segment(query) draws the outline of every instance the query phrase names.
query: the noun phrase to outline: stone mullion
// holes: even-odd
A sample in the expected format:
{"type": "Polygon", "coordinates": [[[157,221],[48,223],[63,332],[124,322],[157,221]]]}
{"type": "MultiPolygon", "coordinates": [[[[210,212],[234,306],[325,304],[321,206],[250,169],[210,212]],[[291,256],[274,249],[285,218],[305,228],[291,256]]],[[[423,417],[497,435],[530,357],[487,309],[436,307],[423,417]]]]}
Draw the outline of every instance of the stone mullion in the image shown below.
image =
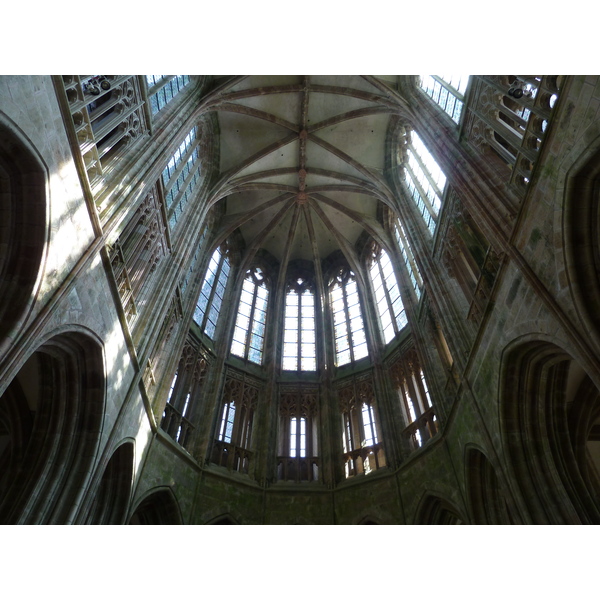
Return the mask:
{"type": "Polygon", "coordinates": [[[389,369],[384,368],[381,364],[375,364],[373,371],[374,382],[377,399],[377,406],[379,415],[379,441],[385,449],[386,461],[390,466],[397,466],[402,462],[403,456],[403,449],[400,442],[401,438],[400,434],[403,428],[398,422],[397,413],[397,395],[391,380],[389,369]]]}
{"type": "Polygon", "coordinates": [[[483,155],[468,153],[456,137],[456,133],[450,131],[446,124],[441,121],[433,110],[428,98],[414,97],[418,106],[414,116],[417,131],[443,172],[447,174],[448,182],[455,190],[465,207],[483,228],[484,235],[490,240],[506,240],[510,235],[520,200],[510,189],[504,173],[495,172],[483,155]]]}
{"type": "MultiPolygon", "coordinates": [[[[412,198],[408,194],[405,184],[400,179],[400,170],[395,175],[396,192],[399,202],[400,219],[404,225],[404,230],[423,279],[423,286],[437,314],[443,315],[443,319],[448,320],[457,334],[452,340],[459,347],[452,353],[458,356],[464,356],[466,351],[471,346],[469,341],[471,337],[466,329],[464,316],[458,311],[451,294],[446,290],[445,279],[445,274],[441,273],[437,261],[433,260],[429,233],[412,198]]],[[[412,320],[414,334],[420,323],[417,319],[412,320]]],[[[422,94],[424,100],[429,102],[429,98],[422,94]]],[[[427,336],[423,334],[422,339],[426,340],[427,336]]]]}
{"type": "MultiPolygon", "coordinates": [[[[385,342],[382,329],[377,305],[374,293],[373,286],[368,267],[366,266],[363,280],[368,288],[363,295],[359,292],[359,299],[361,307],[361,311],[367,344],[372,363],[377,363],[385,346],[385,342]]],[[[390,306],[390,312],[394,321],[393,313],[390,306]]],[[[383,285],[385,291],[385,281],[383,285]]]]}
{"type": "MultiPolygon", "coordinates": [[[[321,444],[320,451],[320,473],[321,479],[329,488],[333,488],[336,483],[343,480],[344,476],[342,438],[345,433],[345,428],[340,430],[340,412],[337,402],[337,395],[333,389],[333,376],[336,352],[335,347],[335,337],[330,294],[328,285],[324,290],[323,301],[322,324],[324,333],[322,350],[325,361],[330,368],[326,369],[321,378],[320,409],[318,416],[318,420],[321,444]]],[[[324,278],[324,282],[328,279],[324,278]]]]}
{"type": "MultiPolygon", "coordinates": [[[[433,260],[430,247],[425,241],[420,226],[413,228],[405,226],[405,233],[419,265],[419,271],[422,275],[424,287],[432,307],[441,320],[449,323],[443,329],[455,331],[456,335],[452,337],[453,348],[452,354],[456,357],[464,357],[470,346],[471,336],[467,328],[465,317],[458,309],[456,302],[445,281],[445,273],[441,273],[439,263],[433,260]]],[[[426,343],[428,338],[426,332],[418,336],[417,331],[421,326],[418,319],[413,319],[411,323],[413,327],[413,333],[417,344],[426,343]]],[[[405,203],[401,208],[408,208],[405,203]]]]}

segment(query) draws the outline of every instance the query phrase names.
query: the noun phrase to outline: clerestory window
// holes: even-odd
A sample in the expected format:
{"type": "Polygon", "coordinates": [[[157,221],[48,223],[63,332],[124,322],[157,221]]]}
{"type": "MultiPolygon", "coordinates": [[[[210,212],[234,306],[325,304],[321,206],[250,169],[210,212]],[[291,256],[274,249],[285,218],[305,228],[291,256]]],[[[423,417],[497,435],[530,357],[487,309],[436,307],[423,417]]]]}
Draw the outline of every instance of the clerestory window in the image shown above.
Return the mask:
{"type": "Polygon", "coordinates": [[[445,175],[416,132],[411,131],[411,142],[407,144],[407,159],[404,165],[406,173],[406,182],[410,195],[417,206],[430,232],[434,234],[438,215],[441,207],[442,199],[446,183],[445,175]]]}
{"type": "Polygon", "coordinates": [[[298,278],[288,286],[285,305],[284,338],[282,364],[282,370],[299,371],[316,371],[317,367],[316,356],[315,313],[315,293],[309,282],[302,278],[298,278]]]}
{"type": "Polygon", "coordinates": [[[186,86],[190,83],[190,79],[188,75],[177,75],[173,76],[163,75],[147,75],[146,80],[148,87],[148,93],[151,111],[153,116],[161,110],[186,86]]]}
{"type": "Polygon", "coordinates": [[[428,75],[422,75],[420,81],[420,86],[423,91],[450,116],[453,121],[458,125],[464,104],[464,97],[469,79],[469,75],[452,75],[448,76],[428,75]]]}
{"type": "Polygon", "coordinates": [[[194,321],[198,324],[200,328],[209,338],[213,339],[215,334],[216,326],[220,312],[230,270],[229,258],[217,247],[211,258],[202,286],[196,307],[194,313],[194,321]]]}
{"type": "Polygon", "coordinates": [[[423,285],[423,281],[406,233],[402,224],[398,221],[394,227],[394,233],[404,260],[411,282],[418,301],[421,296],[423,285]]]}
{"type": "Polygon", "coordinates": [[[375,248],[371,257],[371,265],[369,271],[373,286],[375,298],[385,343],[389,343],[407,324],[406,314],[402,301],[396,276],[388,254],[383,248],[375,248]]]}
{"type": "Polygon", "coordinates": [[[263,355],[265,335],[266,315],[269,293],[262,270],[258,267],[247,271],[244,281],[241,294],[230,353],[260,365],[263,361],[263,355]]]}
{"type": "Polygon", "coordinates": [[[357,285],[355,275],[351,270],[341,269],[330,283],[330,298],[333,317],[336,357],[336,366],[347,364],[368,356],[368,351],[357,285]]]}
{"type": "Polygon", "coordinates": [[[162,174],[162,180],[170,228],[173,229],[179,220],[184,209],[201,179],[198,142],[197,135],[197,129],[195,126],[181,143],[167,164],[162,174]]]}

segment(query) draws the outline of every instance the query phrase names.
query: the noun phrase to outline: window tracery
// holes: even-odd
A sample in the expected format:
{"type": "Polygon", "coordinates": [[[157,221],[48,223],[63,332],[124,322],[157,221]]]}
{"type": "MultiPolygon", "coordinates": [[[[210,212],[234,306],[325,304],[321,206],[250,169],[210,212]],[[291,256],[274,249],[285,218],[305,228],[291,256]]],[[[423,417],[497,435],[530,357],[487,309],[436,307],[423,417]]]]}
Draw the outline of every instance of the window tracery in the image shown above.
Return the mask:
{"type": "Polygon", "coordinates": [[[360,474],[367,474],[386,465],[385,456],[382,443],[379,438],[379,421],[376,406],[375,392],[371,374],[359,378],[355,378],[342,384],[338,391],[339,405],[342,416],[343,435],[342,439],[345,476],[347,478],[360,474]]]}
{"type": "Polygon", "coordinates": [[[217,248],[214,252],[210,260],[194,313],[194,321],[200,328],[210,339],[214,339],[215,330],[223,300],[225,290],[230,271],[230,262],[225,250],[217,248]]]}
{"type": "Polygon", "coordinates": [[[508,75],[510,76],[476,76],[476,93],[469,105],[470,121],[468,136],[472,144],[490,148],[510,169],[510,182],[517,184],[517,189],[525,189],[529,183],[555,104],[558,99],[563,76],[508,75]]]}
{"type": "Polygon", "coordinates": [[[464,102],[464,95],[467,88],[469,77],[468,75],[446,75],[442,76],[434,75],[422,75],[420,81],[420,87],[430,98],[444,110],[456,124],[459,124],[464,102]]]}
{"type": "Polygon", "coordinates": [[[373,286],[374,294],[384,338],[384,343],[389,343],[404,327],[407,323],[406,315],[393,266],[387,253],[384,249],[375,245],[372,250],[370,267],[369,271],[373,286]]]}
{"type": "Polygon", "coordinates": [[[279,455],[277,459],[277,476],[278,480],[299,482],[304,481],[317,481],[319,477],[319,468],[317,426],[318,388],[292,388],[286,387],[281,390],[280,395],[279,417],[280,421],[279,432],[279,455]]]}
{"type": "Polygon", "coordinates": [[[401,222],[397,220],[394,225],[394,234],[404,260],[417,300],[420,300],[423,286],[423,281],[411,247],[408,238],[401,222]]]}
{"type": "Polygon", "coordinates": [[[221,404],[222,408],[218,422],[216,439],[213,447],[212,462],[232,470],[248,474],[253,454],[250,449],[252,440],[252,430],[254,417],[259,395],[259,384],[247,376],[231,369],[228,369],[222,395],[221,404]]]}
{"type": "Polygon", "coordinates": [[[200,347],[196,347],[188,340],[185,345],[175,374],[171,384],[160,427],[176,442],[188,450],[191,450],[195,427],[190,418],[192,413],[194,403],[200,396],[210,362],[208,356],[200,347]]]}
{"type": "Polygon", "coordinates": [[[316,354],[316,321],[314,284],[302,276],[294,279],[288,284],[285,303],[284,324],[284,338],[282,358],[282,369],[293,371],[316,371],[317,367],[316,354]]]}
{"type": "Polygon", "coordinates": [[[416,132],[412,131],[407,139],[403,153],[402,165],[406,175],[405,181],[410,195],[422,216],[427,227],[432,235],[434,235],[446,183],[446,178],[441,169],[416,132]]]}
{"type": "Polygon", "coordinates": [[[479,323],[483,316],[502,260],[502,255],[491,246],[471,216],[461,203],[453,190],[448,197],[451,204],[451,221],[444,237],[442,259],[443,263],[451,277],[457,280],[466,299],[469,304],[468,319],[479,323]]]}
{"type": "Polygon", "coordinates": [[[146,80],[148,87],[148,94],[151,111],[153,116],[161,110],[185,87],[190,83],[190,77],[187,75],[177,75],[173,76],[161,75],[147,75],[146,80]]]}
{"type": "Polygon", "coordinates": [[[355,274],[349,269],[341,268],[332,279],[329,286],[330,301],[333,318],[336,359],[336,366],[341,366],[358,360],[365,357],[369,354],[367,345],[357,284],[355,274]]]}
{"type": "MultiPolygon", "coordinates": [[[[148,131],[148,126],[143,110],[143,99],[138,76],[126,75],[67,75],[62,77],[63,88],[71,115],[75,138],[79,146],[79,151],[87,177],[91,193],[96,192],[114,165],[117,158],[130,143],[148,131]]],[[[98,206],[99,210],[103,210],[104,206],[98,206]]]]}
{"type": "Polygon", "coordinates": [[[263,271],[256,267],[247,271],[242,288],[231,347],[231,353],[259,365],[263,363],[263,355],[265,336],[266,318],[269,294],[263,271]]]}
{"type": "Polygon", "coordinates": [[[167,164],[162,174],[162,181],[169,224],[172,231],[180,218],[187,203],[201,180],[198,137],[198,128],[194,126],[183,140],[167,164]]]}
{"type": "Polygon", "coordinates": [[[425,378],[416,350],[412,348],[400,357],[390,368],[390,373],[399,397],[402,412],[406,426],[402,434],[408,442],[411,449],[416,450],[437,433],[437,420],[428,387],[425,378]]]}
{"type": "Polygon", "coordinates": [[[169,253],[169,249],[165,235],[166,225],[163,218],[162,205],[155,185],[146,195],[144,199],[118,238],[112,246],[111,255],[111,262],[121,301],[130,325],[134,324],[136,316],[147,301],[144,293],[151,275],[155,270],[162,257],[169,253]]]}

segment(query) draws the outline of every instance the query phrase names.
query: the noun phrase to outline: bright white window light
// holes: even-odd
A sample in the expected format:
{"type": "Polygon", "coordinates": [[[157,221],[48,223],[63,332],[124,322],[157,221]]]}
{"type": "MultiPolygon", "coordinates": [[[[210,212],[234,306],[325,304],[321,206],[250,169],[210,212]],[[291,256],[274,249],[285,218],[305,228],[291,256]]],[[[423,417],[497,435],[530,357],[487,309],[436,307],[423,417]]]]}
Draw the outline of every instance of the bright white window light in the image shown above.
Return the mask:
{"type": "Polygon", "coordinates": [[[302,279],[298,278],[290,288],[286,296],[284,320],[284,337],[282,366],[283,370],[315,371],[317,367],[316,361],[315,308],[315,301],[314,292],[306,286],[302,279]]]}
{"type": "Polygon", "coordinates": [[[336,365],[340,366],[368,356],[368,351],[357,286],[354,274],[351,270],[345,273],[340,272],[330,289],[330,298],[333,316],[336,356],[336,365]]]}
{"type": "Polygon", "coordinates": [[[263,363],[263,355],[265,335],[266,315],[269,293],[261,269],[256,268],[248,271],[243,284],[231,347],[231,353],[259,365],[263,363]]]}
{"type": "Polygon", "coordinates": [[[469,75],[458,75],[442,76],[422,75],[420,81],[420,86],[423,91],[450,116],[453,121],[458,125],[464,104],[464,97],[469,79],[469,75]]]}
{"type": "Polygon", "coordinates": [[[395,336],[407,323],[406,316],[393,266],[385,249],[381,249],[373,254],[370,274],[373,285],[374,293],[382,328],[385,344],[389,343],[395,336]]]}
{"type": "Polygon", "coordinates": [[[230,270],[230,266],[228,258],[217,248],[211,258],[194,313],[194,320],[209,338],[213,339],[230,270]]]}

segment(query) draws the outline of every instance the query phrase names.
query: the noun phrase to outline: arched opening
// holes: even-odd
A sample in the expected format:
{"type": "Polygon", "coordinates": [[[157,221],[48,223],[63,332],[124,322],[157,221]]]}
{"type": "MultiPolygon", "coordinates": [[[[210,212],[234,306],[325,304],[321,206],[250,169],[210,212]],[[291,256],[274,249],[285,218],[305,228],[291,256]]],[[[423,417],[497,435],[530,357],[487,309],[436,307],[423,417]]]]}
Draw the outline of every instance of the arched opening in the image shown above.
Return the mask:
{"type": "Polygon", "coordinates": [[[40,270],[46,239],[46,198],[44,169],[30,148],[16,132],[14,128],[4,121],[0,112],[0,299],[0,355],[4,353],[9,342],[8,336],[24,319],[33,302],[36,284],[40,270]]]}
{"type": "Polygon", "coordinates": [[[206,524],[215,525],[235,525],[237,524],[232,518],[227,515],[219,517],[216,519],[206,524]]]}
{"type": "Polygon", "coordinates": [[[181,515],[178,503],[171,489],[169,488],[162,488],[147,495],[138,505],[129,520],[129,525],[179,525],[184,524],[181,515]]]}
{"type": "Polygon", "coordinates": [[[468,497],[473,524],[501,525],[506,524],[514,524],[518,522],[508,504],[506,495],[499,481],[493,466],[485,455],[480,451],[474,448],[469,448],[466,461],[468,497]]]}
{"type": "Polygon", "coordinates": [[[0,523],[67,523],[73,521],[73,512],[79,504],[93,461],[100,435],[104,408],[104,366],[101,348],[95,341],[80,333],[71,332],[54,336],[34,352],[13,379],[0,400],[0,523]]]}
{"type": "Polygon", "coordinates": [[[464,524],[465,520],[453,504],[446,500],[434,495],[428,494],[422,501],[415,520],[415,524],[430,525],[457,525],[464,524]]]}
{"type": "Polygon", "coordinates": [[[598,345],[600,342],[600,175],[600,141],[595,141],[596,149],[582,166],[566,183],[565,207],[562,226],[565,233],[565,258],[571,293],[575,304],[578,309],[586,327],[586,334],[591,335],[598,345]]]}
{"type": "Polygon", "coordinates": [[[98,488],[95,494],[94,501],[88,517],[85,524],[124,524],[128,511],[133,477],[134,447],[133,442],[125,442],[116,449],[107,464],[98,488]]]}
{"type": "Polygon", "coordinates": [[[600,421],[600,393],[584,370],[561,348],[546,342],[533,341],[521,345],[507,356],[502,403],[503,433],[513,473],[522,493],[523,501],[533,522],[555,524],[600,523],[599,482],[600,463],[598,449],[598,425],[600,421]]]}

